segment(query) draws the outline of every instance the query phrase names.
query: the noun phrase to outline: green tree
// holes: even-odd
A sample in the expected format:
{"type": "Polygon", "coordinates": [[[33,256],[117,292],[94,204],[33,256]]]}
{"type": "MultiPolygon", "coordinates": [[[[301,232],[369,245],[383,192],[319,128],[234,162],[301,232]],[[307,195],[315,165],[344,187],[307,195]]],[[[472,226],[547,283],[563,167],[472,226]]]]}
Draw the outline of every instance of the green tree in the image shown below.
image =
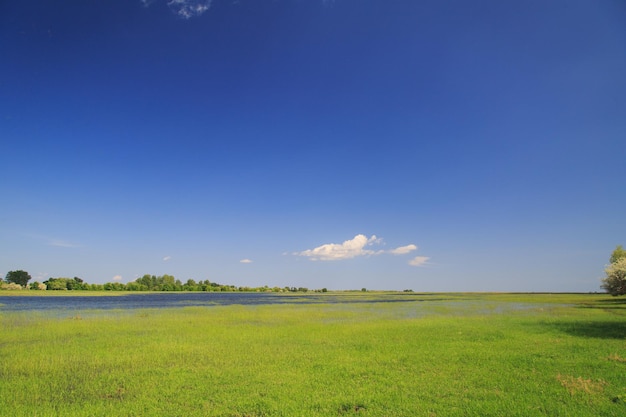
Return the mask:
{"type": "Polygon", "coordinates": [[[46,281],[44,281],[44,284],[46,284],[48,290],[67,290],[68,288],[67,284],[68,282],[68,278],[50,278],[46,281]]]}
{"type": "Polygon", "coordinates": [[[31,278],[30,274],[28,272],[21,270],[15,271],[9,271],[6,276],[6,282],[10,283],[14,283],[26,287],[28,282],[31,278]]]}
{"type": "Polygon", "coordinates": [[[84,281],[80,278],[79,277],[75,277],[72,279],[67,278],[66,281],[66,286],[68,290],[82,290],[84,285],[84,281]]]}
{"type": "Polygon", "coordinates": [[[165,285],[169,286],[173,288],[176,284],[176,280],[174,276],[166,274],[162,275],[164,276],[158,277],[158,280],[164,285],[165,285]]]}
{"type": "Polygon", "coordinates": [[[131,291],[137,291],[148,290],[142,285],[135,281],[134,281],[126,284],[126,290],[131,291]]]}
{"type": "Polygon", "coordinates": [[[184,285],[183,288],[183,290],[188,291],[198,291],[200,286],[194,279],[188,279],[184,285]]]}
{"type": "Polygon", "coordinates": [[[140,278],[134,281],[144,289],[149,290],[153,288],[153,282],[152,278],[153,277],[148,274],[146,274],[140,278]]]}
{"type": "Polygon", "coordinates": [[[626,258],[626,250],[621,246],[623,245],[617,245],[613,252],[612,253],[610,259],[610,263],[613,264],[619,260],[619,259],[626,258]]]}

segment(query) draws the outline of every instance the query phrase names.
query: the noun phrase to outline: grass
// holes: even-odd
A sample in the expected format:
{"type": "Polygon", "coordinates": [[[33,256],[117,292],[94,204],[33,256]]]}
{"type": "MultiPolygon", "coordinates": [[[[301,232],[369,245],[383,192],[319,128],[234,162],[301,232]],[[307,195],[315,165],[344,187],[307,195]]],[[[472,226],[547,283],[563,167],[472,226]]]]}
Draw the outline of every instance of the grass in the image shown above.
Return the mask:
{"type": "MultiPolygon", "coordinates": [[[[31,313],[0,314],[0,415],[25,416],[348,416],[626,416],[626,301],[601,295],[551,294],[448,294],[429,302],[316,304],[210,307],[199,307],[76,315],[69,317],[48,317],[31,313]]],[[[371,301],[375,301],[375,294],[353,295],[371,301]]]]}

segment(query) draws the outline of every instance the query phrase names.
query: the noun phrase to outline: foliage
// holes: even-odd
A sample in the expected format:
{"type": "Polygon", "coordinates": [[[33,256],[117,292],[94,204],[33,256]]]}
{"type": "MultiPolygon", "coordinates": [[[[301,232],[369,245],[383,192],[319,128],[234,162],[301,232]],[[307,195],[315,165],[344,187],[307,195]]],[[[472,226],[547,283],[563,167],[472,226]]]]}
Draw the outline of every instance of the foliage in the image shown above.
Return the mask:
{"type": "Polygon", "coordinates": [[[81,278],[75,277],[73,278],[50,278],[46,281],[43,282],[47,287],[48,290],[84,290],[89,289],[89,284],[86,284],[81,278]]]}
{"type": "Polygon", "coordinates": [[[626,294],[626,257],[623,257],[610,264],[605,269],[606,276],[603,280],[602,287],[604,289],[610,294],[614,296],[622,295],[626,294]]]}
{"type": "Polygon", "coordinates": [[[30,283],[30,289],[33,290],[47,290],[47,285],[42,283],[40,283],[37,281],[30,283]]]}
{"type": "Polygon", "coordinates": [[[2,282],[1,284],[0,282],[0,289],[3,290],[20,290],[24,288],[20,285],[12,282],[8,283],[6,283],[2,282]]]}
{"type": "Polygon", "coordinates": [[[9,271],[6,276],[6,282],[10,283],[14,283],[23,286],[21,287],[26,287],[28,282],[31,278],[30,274],[28,272],[21,270],[14,271],[9,271]]]}
{"type": "Polygon", "coordinates": [[[612,264],[616,262],[620,259],[626,258],[626,250],[621,246],[623,245],[618,245],[614,250],[611,255],[610,260],[609,262],[612,264]]]}
{"type": "Polygon", "coordinates": [[[626,294],[626,250],[620,245],[618,245],[611,254],[610,259],[610,264],[605,269],[605,277],[602,281],[601,287],[613,296],[617,296],[626,294]]]}

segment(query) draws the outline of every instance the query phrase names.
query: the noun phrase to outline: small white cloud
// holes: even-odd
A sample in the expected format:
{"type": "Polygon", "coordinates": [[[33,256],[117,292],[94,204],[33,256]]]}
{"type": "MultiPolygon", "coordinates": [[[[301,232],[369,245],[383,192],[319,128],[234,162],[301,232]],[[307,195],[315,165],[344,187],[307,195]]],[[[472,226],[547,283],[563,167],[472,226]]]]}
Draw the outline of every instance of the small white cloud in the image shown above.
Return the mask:
{"type": "Polygon", "coordinates": [[[168,5],[173,12],[179,16],[185,19],[189,19],[189,18],[202,15],[205,12],[211,7],[212,0],[168,0],[168,5]]]}
{"type": "Polygon", "coordinates": [[[164,258],[163,256],[163,261],[167,262],[168,261],[171,259],[171,256],[165,256],[164,258]]]}
{"type": "Polygon", "coordinates": [[[113,281],[117,281],[118,282],[122,280],[122,276],[121,275],[117,275],[112,278],[113,281]]]}
{"type": "Polygon", "coordinates": [[[247,259],[243,259],[238,262],[245,264],[248,264],[253,262],[252,260],[245,258],[247,259]]]}
{"type": "Polygon", "coordinates": [[[414,266],[421,266],[427,263],[427,261],[431,258],[424,256],[416,256],[408,262],[409,265],[414,266]]]}
{"type": "Polygon", "coordinates": [[[362,234],[358,234],[352,240],[347,240],[340,244],[332,243],[322,245],[315,248],[296,253],[296,255],[308,257],[312,260],[322,260],[324,261],[349,259],[360,256],[376,255],[383,252],[379,251],[377,252],[366,248],[366,246],[370,246],[382,242],[374,235],[369,238],[362,234]]]}
{"type": "MultiPolygon", "coordinates": [[[[362,234],[358,234],[352,240],[347,240],[340,244],[332,243],[322,245],[312,249],[294,253],[294,255],[307,257],[311,260],[316,261],[318,260],[325,261],[349,259],[361,256],[375,256],[383,254],[400,255],[405,255],[419,249],[415,244],[411,244],[388,250],[374,250],[367,248],[382,243],[382,239],[373,235],[369,238],[362,234]]],[[[411,266],[421,266],[427,262],[430,258],[423,256],[418,256],[408,261],[411,266]]]]}
{"type": "MultiPolygon", "coordinates": [[[[199,16],[208,11],[211,6],[212,0],[167,0],[167,4],[172,11],[174,13],[180,17],[186,19],[199,16]]],[[[157,0],[140,0],[144,7],[149,7],[157,0]]]]}
{"type": "Polygon", "coordinates": [[[407,254],[418,249],[418,247],[417,246],[413,244],[409,244],[409,245],[399,247],[388,251],[388,253],[395,255],[402,255],[407,254]]]}

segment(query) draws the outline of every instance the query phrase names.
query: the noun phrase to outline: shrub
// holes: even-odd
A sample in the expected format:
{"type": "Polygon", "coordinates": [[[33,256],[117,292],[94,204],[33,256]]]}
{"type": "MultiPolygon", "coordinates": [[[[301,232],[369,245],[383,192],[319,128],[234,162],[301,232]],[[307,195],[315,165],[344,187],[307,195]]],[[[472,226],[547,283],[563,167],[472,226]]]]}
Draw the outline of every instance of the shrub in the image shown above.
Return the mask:
{"type": "Polygon", "coordinates": [[[13,283],[3,283],[0,285],[0,289],[3,290],[20,290],[24,288],[21,285],[13,283]]]}

